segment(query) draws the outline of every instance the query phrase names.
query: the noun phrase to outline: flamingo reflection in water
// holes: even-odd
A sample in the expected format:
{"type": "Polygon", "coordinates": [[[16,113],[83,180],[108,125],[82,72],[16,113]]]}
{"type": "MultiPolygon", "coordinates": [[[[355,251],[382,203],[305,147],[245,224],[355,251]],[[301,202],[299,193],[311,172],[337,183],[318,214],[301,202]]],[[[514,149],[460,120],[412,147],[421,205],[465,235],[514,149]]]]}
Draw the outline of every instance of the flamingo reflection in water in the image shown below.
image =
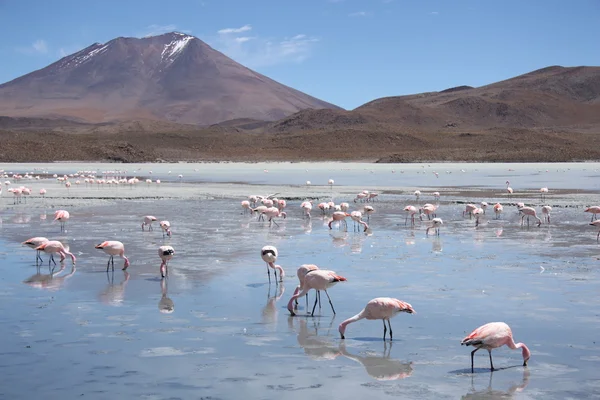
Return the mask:
{"type": "Polygon", "coordinates": [[[66,281],[75,274],[76,268],[73,263],[71,270],[68,274],[61,276],[57,276],[65,270],[65,263],[61,261],[59,271],[54,271],[54,266],[49,274],[40,274],[40,267],[37,268],[37,273],[24,280],[23,283],[36,288],[40,289],[44,289],[52,291],[56,291],[62,289],[66,281]]]}
{"type": "Polygon", "coordinates": [[[394,342],[384,342],[384,350],[382,355],[376,355],[370,352],[364,355],[356,355],[349,352],[346,347],[345,342],[341,342],[339,348],[342,355],[363,365],[367,373],[373,378],[377,380],[395,380],[404,379],[412,375],[413,371],[412,362],[405,363],[395,359],[390,358],[390,353],[394,342]]]}
{"type": "Polygon", "coordinates": [[[114,272],[109,273],[107,272],[108,285],[106,287],[99,295],[100,301],[105,304],[118,307],[122,305],[124,301],[125,293],[125,289],[130,278],[129,272],[124,271],[124,277],[122,281],[117,285],[114,284],[114,272]]]}
{"type": "Polygon", "coordinates": [[[161,313],[171,314],[174,310],[174,303],[172,299],[168,295],[168,283],[166,278],[162,278],[160,282],[161,288],[161,298],[158,304],[158,308],[161,313]]]}
{"type": "MultiPolygon", "coordinates": [[[[311,359],[321,361],[333,360],[341,355],[339,347],[331,340],[327,336],[318,336],[318,330],[320,327],[320,321],[312,319],[312,328],[309,329],[308,323],[310,322],[305,319],[295,319],[298,320],[299,324],[297,331],[297,340],[299,345],[303,348],[306,355],[311,359]]],[[[288,327],[294,329],[294,318],[291,316],[288,317],[288,327]]],[[[334,318],[332,318],[327,329],[328,331],[332,328],[334,318]]]]}
{"type": "Polygon", "coordinates": [[[269,284],[268,289],[267,298],[267,302],[262,311],[262,322],[265,324],[271,324],[275,326],[278,318],[278,312],[276,303],[280,300],[283,295],[285,291],[285,285],[277,285],[275,291],[275,295],[271,297],[271,287],[269,284]]]}
{"type": "Polygon", "coordinates": [[[530,373],[529,368],[524,368],[523,373],[522,382],[518,384],[514,384],[505,391],[495,390],[492,387],[493,371],[489,375],[488,387],[485,389],[476,391],[474,385],[474,380],[475,374],[471,374],[471,391],[461,397],[462,400],[473,399],[491,399],[489,398],[507,399],[512,398],[515,394],[520,393],[526,388],[529,383],[530,373]]]}

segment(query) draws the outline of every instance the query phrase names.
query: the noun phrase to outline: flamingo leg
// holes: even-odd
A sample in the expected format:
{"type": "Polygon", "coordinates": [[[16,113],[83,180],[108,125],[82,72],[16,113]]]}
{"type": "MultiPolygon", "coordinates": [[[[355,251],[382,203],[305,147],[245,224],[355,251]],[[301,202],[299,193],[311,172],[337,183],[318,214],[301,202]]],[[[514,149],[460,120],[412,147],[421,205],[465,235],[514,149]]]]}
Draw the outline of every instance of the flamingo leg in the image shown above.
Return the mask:
{"type": "Polygon", "coordinates": [[[597,241],[599,241],[600,239],[600,232],[599,230],[597,237],[597,241]]]}
{"type": "Polygon", "coordinates": [[[43,259],[41,257],[39,249],[36,253],[37,253],[36,256],[36,266],[37,264],[38,258],[41,264],[42,262],[43,264],[43,259]]]}
{"type": "MultiPolygon", "coordinates": [[[[390,334],[390,341],[394,340],[393,339],[393,336],[391,324],[390,320],[388,318],[388,323],[390,334]]],[[[385,325],[385,320],[384,323],[385,325]]]]}
{"type": "Polygon", "coordinates": [[[317,304],[317,295],[315,298],[315,302],[313,306],[312,313],[311,311],[311,316],[314,316],[314,312],[317,304]]]}
{"type": "Polygon", "coordinates": [[[269,284],[271,283],[270,276],[270,271],[268,263],[267,265],[267,270],[269,282],[269,284]]]}
{"type": "Polygon", "coordinates": [[[320,291],[316,291],[316,294],[318,298],[319,308],[320,310],[321,308],[321,302],[320,295],[320,291]]]}
{"type": "Polygon", "coordinates": [[[490,361],[491,371],[494,371],[495,370],[493,366],[492,356],[491,354],[491,350],[488,350],[489,354],[490,361]]]}
{"type": "Polygon", "coordinates": [[[327,290],[325,290],[325,292],[327,296],[331,307],[334,314],[336,314],[335,310],[329,295],[328,294],[327,290]]]}
{"type": "Polygon", "coordinates": [[[387,328],[385,322],[385,321],[386,320],[382,319],[384,330],[383,340],[385,341],[385,339],[387,332],[387,328]]]}
{"type": "Polygon", "coordinates": [[[479,350],[479,348],[477,348],[471,352],[471,364],[472,374],[474,371],[474,355],[477,350],[479,350]]]}

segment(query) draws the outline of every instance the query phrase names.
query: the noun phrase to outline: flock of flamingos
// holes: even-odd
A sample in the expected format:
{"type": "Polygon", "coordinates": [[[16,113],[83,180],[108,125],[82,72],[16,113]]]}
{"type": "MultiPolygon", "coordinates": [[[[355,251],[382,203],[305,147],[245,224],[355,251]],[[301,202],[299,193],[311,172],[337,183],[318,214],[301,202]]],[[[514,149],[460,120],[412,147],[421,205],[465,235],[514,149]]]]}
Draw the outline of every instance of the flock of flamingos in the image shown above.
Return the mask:
{"type": "MultiPolygon", "coordinates": [[[[288,303],[287,308],[291,315],[295,315],[299,298],[305,297],[308,307],[308,292],[315,289],[315,301],[311,313],[312,317],[318,302],[320,307],[320,291],[325,292],[334,315],[335,310],[327,289],[347,279],[330,270],[324,270],[313,264],[303,264],[296,270],[299,283],[288,303]]],[[[489,352],[490,368],[494,371],[491,350],[505,345],[512,349],[521,349],[524,367],[532,354],[524,343],[515,343],[509,326],[502,322],[491,322],[477,328],[461,341],[461,345],[474,346],[471,356],[471,368],[474,369],[474,353],[483,348],[489,352]]],[[[383,340],[385,341],[388,329],[390,342],[393,338],[393,334],[390,319],[403,312],[411,314],[416,313],[411,304],[395,298],[379,297],[370,300],[360,312],[342,322],[339,326],[340,337],[344,340],[347,326],[362,319],[373,320],[382,320],[384,329],[383,340]]],[[[350,217],[355,225],[355,229],[369,229],[368,223],[362,220],[364,213],[368,220],[375,209],[370,205],[363,205],[363,211],[353,211],[349,213],[350,203],[321,202],[317,206],[323,215],[330,213],[329,230],[334,222],[347,229],[346,218],[350,217]]],[[[274,218],[286,218],[286,200],[278,199],[274,195],[264,196],[253,195],[241,202],[244,213],[257,213],[260,220],[268,217],[269,225],[277,223],[274,218]]],[[[68,255],[75,265],[76,257],[64,247],[60,241],[50,240],[44,237],[33,237],[22,243],[37,251],[36,264],[41,260],[40,253],[44,252],[50,256],[48,263],[54,262],[53,254],[58,254],[62,263],[68,255]]],[[[415,224],[415,214],[421,219],[427,218],[430,223],[426,230],[426,236],[432,228],[438,236],[439,229],[443,224],[442,219],[436,216],[437,206],[429,203],[418,208],[411,205],[404,208],[406,215],[405,223],[415,224]]],[[[131,265],[125,254],[124,244],[119,241],[104,241],[94,247],[110,256],[107,263],[107,273],[110,267],[114,272],[114,256],[124,259],[123,271],[131,265]]],[[[275,264],[278,258],[278,249],[269,245],[261,248],[261,258],[266,263],[269,282],[273,269],[276,283],[284,281],[285,271],[281,266],[275,264]]],[[[158,248],[158,255],[161,259],[160,272],[164,279],[168,274],[168,263],[175,254],[174,247],[167,245],[163,245],[158,248]]],[[[80,172],[70,177],[85,177],[84,184],[136,184],[137,178],[99,180],[80,172]]],[[[467,204],[463,213],[475,218],[475,225],[479,225],[479,219],[485,212],[488,204],[483,202],[479,205],[467,204]]],[[[533,208],[517,202],[517,208],[521,216],[521,225],[532,216],[539,226],[543,223],[533,208]]],[[[378,193],[366,191],[356,194],[354,202],[368,203],[377,199],[378,193]]],[[[60,222],[61,232],[65,230],[65,223],[71,218],[67,210],[56,210],[54,216],[54,221],[60,222]]],[[[26,186],[8,189],[15,197],[15,203],[20,203],[22,196],[29,196],[32,192],[26,186]]],[[[300,207],[305,217],[310,219],[314,201],[309,200],[301,203],[300,207]]],[[[600,220],[595,220],[596,214],[600,213],[600,206],[585,208],[585,212],[592,213],[592,220],[590,224],[600,228],[600,220]]],[[[158,219],[153,216],[145,216],[141,224],[141,229],[153,230],[152,225],[158,219]]],[[[158,222],[164,236],[171,237],[171,224],[167,220],[158,222]]],[[[543,206],[541,210],[544,217],[544,222],[550,223],[551,206],[543,206]]],[[[492,208],[499,219],[504,207],[497,202],[492,208]]],[[[68,188],[71,186],[68,176],[55,177],[68,188]]],[[[540,195],[543,201],[549,188],[540,188],[540,195]]],[[[507,180],[506,187],[508,197],[514,193],[507,180]]],[[[422,193],[418,190],[414,192],[417,202],[422,193]]],[[[439,200],[440,192],[433,192],[434,199],[439,200]]],[[[45,196],[46,190],[41,188],[40,195],[45,196]]],[[[17,180],[24,178],[19,175],[12,175],[17,180]]],[[[333,180],[329,179],[329,185],[333,185],[333,180]]],[[[145,183],[152,184],[149,178],[145,183]]],[[[11,182],[5,181],[7,187],[11,182]]],[[[156,184],[160,184],[160,180],[156,180],[156,184]]],[[[600,238],[600,230],[596,238],[600,238]]],[[[25,175],[31,179],[31,175],[25,175]]]]}

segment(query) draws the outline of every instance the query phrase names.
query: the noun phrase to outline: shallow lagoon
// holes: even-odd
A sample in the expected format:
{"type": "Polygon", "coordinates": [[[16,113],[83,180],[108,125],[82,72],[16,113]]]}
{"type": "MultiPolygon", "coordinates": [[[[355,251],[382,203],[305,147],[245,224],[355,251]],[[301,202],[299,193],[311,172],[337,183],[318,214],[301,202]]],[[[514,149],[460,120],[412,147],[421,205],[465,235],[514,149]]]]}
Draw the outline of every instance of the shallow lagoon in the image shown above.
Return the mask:
{"type": "MultiPolygon", "coordinates": [[[[104,189],[73,187],[68,192],[53,181],[26,182],[33,188],[48,187],[50,199],[29,198],[28,204],[12,205],[13,199],[3,193],[0,230],[2,277],[0,316],[2,334],[0,395],[11,399],[43,396],[70,398],[83,395],[87,398],[240,398],[326,398],[358,395],[362,397],[439,398],[596,398],[600,395],[598,334],[600,326],[596,229],[587,225],[590,216],[581,211],[598,196],[592,186],[553,194],[553,188],[569,189],[580,182],[591,181],[596,164],[575,164],[580,169],[560,185],[551,185],[552,225],[522,227],[515,207],[507,205],[501,220],[487,219],[476,229],[473,220],[461,216],[464,201],[508,201],[502,190],[514,164],[499,165],[483,173],[488,164],[427,178],[416,165],[408,184],[371,180],[370,163],[348,183],[375,191],[384,187],[366,234],[350,231],[329,230],[317,209],[309,222],[300,215],[299,200],[288,201],[288,218],[272,228],[240,212],[239,201],[247,194],[280,192],[282,197],[333,196],[336,202],[353,199],[355,191],[340,178],[344,164],[332,164],[338,172],[322,171],[319,176],[336,179],[335,188],[301,186],[304,180],[318,181],[300,165],[286,175],[300,181],[283,186],[276,164],[256,166],[254,185],[191,184],[195,167],[181,172],[169,165],[164,177],[184,173],[184,183],[166,183],[158,189],[145,187],[104,189]],[[338,314],[334,316],[326,301],[313,318],[304,316],[304,301],[299,316],[290,317],[285,306],[296,285],[295,270],[302,263],[314,263],[349,278],[329,291],[338,314]],[[469,349],[460,346],[460,339],[482,323],[499,320],[510,324],[516,340],[525,342],[533,352],[528,369],[521,367],[520,352],[503,348],[494,351],[495,367],[505,368],[490,374],[486,352],[477,353],[475,375],[469,372],[469,349]],[[418,314],[393,318],[394,343],[383,344],[381,322],[363,320],[348,327],[346,341],[339,340],[338,323],[360,311],[369,299],[380,296],[397,297],[412,304],[418,314]],[[445,221],[439,237],[425,237],[425,223],[405,227],[402,207],[416,203],[410,188],[419,179],[427,179],[423,187],[445,186],[438,215],[445,221]],[[35,273],[34,252],[18,243],[36,234],[65,242],[78,257],[74,272],[68,259],[62,272],[50,280],[35,273]],[[105,273],[107,256],[92,247],[106,239],[122,240],[132,263],[127,275],[115,265],[115,273],[105,273]],[[277,245],[287,276],[282,286],[269,285],[259,250],[265,244],[277,245]],[[149,214],[172,221],[173,238],[163,240],[160,231],[140,232],[141,216],[149,214]],[[159,279],[157,247],[165,242],[177,249],[166,285],[159,279]],[[51,219],[54,209],[68,206],[72,216],[64,235],[51,219]],[[495,185],[468,192],[451,189],[487,180],[495,185]],[[94,191],[107,195],[132,199],[94,201],[94,191]],[[159,312],[170,301],[175,304],[171,314],[159,312]]],[[[511,199],[540,205],[535,189],[543,175],[533,163],[521,186],[532,189],[511,199]]],[[[69,172],[79,169],[69,165],[51,165],[69,172]]],[[[237,181],[237,170],[221,180],[237,181]]],[[[25,172],[12,164],[1,169],[25,172]]],[[[402,167],[386,165],[399,176],[402,167]]],[[[48,274],[47,263],[40,268],[40,275],[48,274]]],[[[157,174],[157,165],[143,166],[157,174]]],[[[419,203],[432,202],[425,193],[419,203]]]]}

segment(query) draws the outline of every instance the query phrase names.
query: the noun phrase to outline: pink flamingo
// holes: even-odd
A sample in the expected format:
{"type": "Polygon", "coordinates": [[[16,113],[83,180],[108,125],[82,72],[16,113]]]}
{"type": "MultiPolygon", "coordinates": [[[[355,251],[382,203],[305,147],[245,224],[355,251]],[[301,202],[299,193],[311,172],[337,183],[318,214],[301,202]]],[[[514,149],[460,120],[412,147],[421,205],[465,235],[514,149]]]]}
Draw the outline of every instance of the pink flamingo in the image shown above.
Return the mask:
{"type": "MultiPolygon", "coordinates": [[[[419,211],[424,214],[427,215],[429,221],[432,217],[436,217],[436,213],[437,207],[432,204],[428,203],[422,207],[419,211]]],[[[422,216],[420,216],[421,221],[422,220],[422,216]]]]}
{"type": "Polygon", "coordinates": [[[371,299],[360,313],[342,322],[339,326],[339,331],[341,339],[345,339],[345,331],[348,324],[358,321],[362,319],[373,320],[381,319],[383,321],[384,331],[383,340],[385,341],[387,330],[385,322],[387,319],[390,333],[390,341],[393,340],[391,322],[390,324],[390,319],[402,312],[406,312],[412,314],[416,314],[416,312],[409,303],[404,302],[395,298],[383,297],[371,299]]]}
{"type": "Polygon", "coordinates": [[[507,188],[506,188],[509,198],[511,198],[511,196],[513,193],[513,189],[509,186],[510,184],[511,183],[507,180],[506,182],[507,188]]]}
{"type": "MultiPolygon", "coordinates": [[[[375,212],[374,208],[373,207],[369,205],[365,205],[363,208],[363,214],[367,216],[367,222],[371,221],[370,220],[370,215],[375,212]]],[[[342,211],[347,211],[347,209],[345,210],[342,209],[342,211]]],[[[344,204],[343,202],[342,204],[344,204]]]]}
{"type": "Polygon", "coordinates": [[[524,221],[524,219],[527,215],[528,227],[529,225],[529,217],[531,216],[535,218],[538,222],[538,227],[541,226],[542,222],[540,218],[538,217],[536,212],[534,208],[530,207],[520,207],[518,211],[522,213],[521,220],[521,225],[523,225],[524,221]]]}
{"type": "Polygon", "coordinates": [[[330,208],[330,207],[327,203],[323,202],[320,202],[317,207],[321,210],[323,216],[326,212],[328,212],[330,208]]]}
{"type": "MultiPolygon", "coordinates": [[[[340,211],[342,211],[347,212],[349,208],[349,203],[345,202],[341,202],[343,203],[340,203],[340,211]]],[[[368,207],[370,206],[366,206],[364,207],[368,207]]]]}
{"type": "Polygon", "coordinates": [[[379,194],[375,192],[370,192],[368,195],[367,199],[365,200],[370,201],[375,201],[375,200],[379,194]]]}
{"type": "Polygon", "coordinates": [[[152,225],[153,222],[158,220],[157,219],[157,218],[153,216],[148,215],[143,218],[143,221],[141,225],[142,231],[144,231],[144,227],[147,226],[148,226],[148,230],[151,231],[153,230],[152,225]]]}
{"type": "Polygon", "coordinates": [[[484,201],[480,203],[481,205],[481,207],[480,207],[483,211],[484,216],[485,215],[487,207],[488,207],[488,203],[484,201]]]}
{"type": "Polygon", "coordinates": [[[169,237],[171,237],[172,233],[170,228],[171,226],[170,222],[166,220],[162,221],[161,220],[159,224],[163,232],[163,239],[165,235],[165,234],[169,237]]]}
{"type": "Polygon", "coordinates": [[[269,219],[269,226],[271,226],[273,222],[275,225],[279,226],[275,220],[272,218],[282,217],[285,219],[287,215],[286,212],[281,211],[276,207],[268,207],[264,212],[264,213],[269,219]]]}
{"type": "Polygon", "coordinates": [[[368,198],[368,194],[362,193],[358,193],[355,198],[354,200],[355,204],[357,200],[361,201],[365,201],[364,200],[367,196],[368,198]]]}
{"type": "Polygon", "coordinates": [[[481,326],[473,331],[461,341],[461,345],[472,346],[476,348],[471,353],[471,365],[472,373],[474,370],[474,355],[477,350],[482,349],[488,350],[489,354],[491,371],[494,371],[491,353],[491,350],[505,345],[514,350],[522,348],[523,366],[526,366],[531,354],[525,343],[519,343],[515,344],[510,327],[505,322],[492,322],[481,326]]]}
{"type": "MultiPolygon", "coordinates": [[[[600,228],[600,220],[594,220],[588,225],[594,226],[598,228],[600,228]]],[[[597,241],[599,240],[600,236],[600,229],[597,236],[597,241]]]]}
{"type": "Polygon", "coordinates": [[[476,223],[475,226],[477,227],[479,224],[480,220],[480,216],[484,214],[484,210],[481,208],[476,208],[472,211],[472,215],[474,215],[476,219],[476,223]]]}
{"type": "Polygon", "coordinates": [[[585,212],[592,213],[592,217],[591,221],[593,221],[596,219],[596,215],[599,214],[600,214],[600,206],[590,206],[592,207],[588,207],[583,211],[585,212]]]}
{"type": "Polygon", "coordinates": [[[500,215],[503,211],[503,207],[500,203],[496,203],[493,207],[494,212],[497,220],[498,219],[500,218],[500,215]]]}
{"type": "Polygon", "coordinates": [[[439,201],[440,197],[440,193],[436,191],[437,192],[433,192],[433,197],[434,195],[435,200],[439,201]]]}
{"type": "Polygon", "coordinates": [[[546,194],[548,193],[548,188],[546,187],[542,187],[540,190],[540,197],[541,201],[545,201],[546,194]]]}
{"type": "Polygon", "coordinates": [[[283,211],[287,205],[286,200],[280,199],[279,198],[277,206],[281,212],[282,211],[283,211]]]}
{"type": "Polygon", "coordinates": [[[168,261],[172,259],[175,253],[173,246],[163,245],[158,248],[158,254],[162,261],[160,267],[161,277],[164,278],[168,273],[168,261]]]}
{"type": "MultiPolygon", "coordinates": [[[[334,271],[324,270],[315,270],[306,274],[302,290],[291,297],[287,307],[291,315],[294,316],[295,314],[293,310],[293,302],[299,297],[305,296],[311,289],[318,291],[325,291],[334,315],[336,313],[329,295],[327,289],[332,287],[339,282],[347,281],[347,278],[337,275],[334,271]]],[[[317,298],[316,296],[311,316],[314,316],[314,312],[317,304],[317,298]]]]}
{"type": "Polygon", "coordinates": [[[437,236],[439,236],[439,232],[440,226],[444,225],[443,224],[443,220],[441,218],[437,217],[431,220],[431,224],[426,230],[426,236],[428,236],[428,233],[430,229],[434,229],[436,233],[437,236]]]}
{"type": "Polygon", "coordinates": [[[130,263],[128,259],[124,254],[124,244],[119,241],[105,241],[95,246],[95,249],[99,249],[103,250],[106,254],[110,255],[109,259],[107,263],[107,268],[106,272],[108,272],[110,265],[112,261],[112,271],[114,271],[114,256],[118,256],[124,259],[124,265],[122,270],[125,270],[129,267],[130,263]]]}
{"type": "MultiPolygon", "coordinates": [[[[352,211],[350,214],[351,219],[354,221],[354,228],[356,231],[356,225],[357,223],[364,226],[364,232],[365,232],[369,229],[368,224],[364,221],[362,221],[362,213],[359,211],[352,211]]],[[[343,213],[346,214],[347,216],[347,213],[343,213]]]]}
{"type": "Polygon", "coordinates": [[[243,209],[243,213],[246,214],[250,209],[250,202],[247,200],[245,200],[241,202],[241,206],[243,209]]]}
{"type": "Polygon", "coordinates": [[[415,219],[414,215],[418,212],[417,208],[415,206],[409,205],[404,208],[404,210],[406,213],[405,222],[405,226],[410,215],[411,218],[411,226],[414,226],[415,224],[415,219]]]}
{"type": "Polygon", "coordinates": [[[267,207],[263,205],[257,207],[252,209],[251,207],[250,212],[252,216],[254,213],[258,213],[257,221],[264,221],[264,214],[267,209],[267,207]]]}
{"type": "Polygon", "coordinates": [[[58,210],[56,211],[55,212],[55,216],[54,221],[59,221],[61,225],[61,232],[66,232],[65,229],[65,225],[68,220],[69,220],[70,216],[69,212],[65,210],[58,210]]]}
{"type": "MultiPolygon", "coordinates": [[[[36,249],[42,244],[49,241],[47,238],[43,237],[33,237],[21,243],[33,249],[36,249]]],[[[38,263],[38,259],[43,264],[43,260],[40,255],[40,250],[36,250],[36,266],[38,263]]]]}
{"type": "Polygon", "coordinates": [[[338,223],[338,227],[340,226],[343,221],[344,225],[347,230],[347,224],[345,218],[352,215],[348,213],[341,211],[337,211],[332,214],[332,219],[328,224],[329,229],[332,229],[332,223],[337,221],[338,223]]]}
{"type": "Polygon", "coordinates": [[[76,261],[76,257],[73,254],[66,250],[62,243],[59,241],[48,241],[43,243],[34,250],[44,251],[45,253],[50,254],[49,265],[51,260],[56,266],[56,263],[53,258],[53,254],[56,253],[60,254],[61,258],[61,262],[66,258],[66,254],[70,256],[74,265],[76,261]]]}
{"type": "Polygon", "coordinates": [[[472,203],[465,205],[465,209],[463,212],[463,216],[464,218],[465,214],[469,214],[470,218],[471,219],[473,212],[473,211],[477,209],[477,206],[474,204],[470,204],[472,203]]]}
{"type": "Polygon", "coordinates": [[[301,203],[301,208],[303,209],[305,216],[311,217],[310,211],[312,210],[312,201],[305,201],[301,203]]]}
{"type": "Polygon", "coordinates": [[[45,196],[47,192],[46,190],[47,189],[41,188],[39,192],[42,197],[46,197],[45,196]]]}
{"type": "Polygon", "coordinates": [[[548,223],[549,225],[550,221],[550,215],[552,208],[551,206],[546,205],[541,207],[543,208],[541,209],[543,217],[544,217],[544,221],[548,223]]]}
{"type": "MultiPolygon", "coordinates": [[[[299,293],[302,289],[304,284],[304,280],[307,274],[312,271],[320,269],[319,267],[313,264],[302,264],[297,270],[297,276],[300,284],[296,288],[294,294],[299,293]]],[[[306,306],[308,309],[308,292],[306,295],[306,306]]],[[[298,304],[298,300],[296,299],[295,303],[298,304]]],[[[317,290],[317,296],[319,296],[319,292],[317,290]]],[[[319,306],[320,304],[320,298],[319,300],[319,306]]]]}
{"type": "Polygon", "coordinates": [[[275,281],[277,285],[277,271],[280,271],[280,282],[282,282],[285,275],[283,268],[279,265],[273,264],[277,261],[278,255],[278,249],[274,246],[266,245],[261,250],[261,258],[266,262],[269,281],[271,284],[270,275],[270,268],[274,269],[275,281]]]}

